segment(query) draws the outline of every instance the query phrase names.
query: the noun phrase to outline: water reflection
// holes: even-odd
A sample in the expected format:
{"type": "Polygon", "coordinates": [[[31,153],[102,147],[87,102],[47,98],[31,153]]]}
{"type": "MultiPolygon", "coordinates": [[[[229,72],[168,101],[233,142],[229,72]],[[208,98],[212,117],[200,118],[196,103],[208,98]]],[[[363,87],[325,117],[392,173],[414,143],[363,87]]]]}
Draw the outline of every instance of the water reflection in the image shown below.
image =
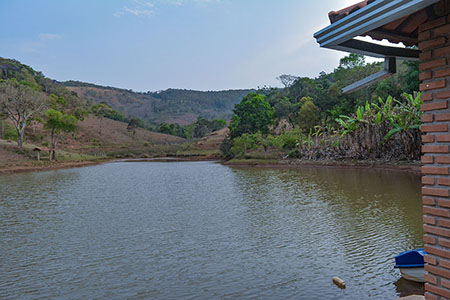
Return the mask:
{"type": "Polygon", "coordinates": [[[0,298],[13,299],[69,298],[128,299],[324,299],[383,299],[420,292],[420,286],[397,280],[401,277],[393,268],[393,256],[402,251],[422,245],[420,178],[406,174],[359,170],[316,169],[286,170],[231,168],[212,163],[117,163],[79,169],[14,175],[0,176],[0,298]],[[342,291],[333,286],[331,278],[337,275],[348,281],[348,288],[342,291]]]}
{"type": "MultiPolygon", "coordinates": [[[[421,208],[420,195],[420,177],[411,174],[358,170],[318,169],[286,170],[266,170],[262,177],[257,169],[235,169],[236,177],[236,184],[240,189],[248,207],[250,224],[258,224],[257,230],[281,241],[269,241],[275,245],[284,243],[287,247],[297,243],[297,249],[306,265],[301,266],[303,271],[310,270],[331,276],[339,275],[350,279],[348,297],[358,295],[360,286],[372,281],[394,283],[399,273],[392,268],[394,256],[404,250],[422,246],[421,208]],[[268,232],[264,222],[269,222],[268,230],[279,227],[283,232],[268,232]],[[274,217],[278,211],[280,216],[274,217]]],[[[382,291],[389,287],[380,287],[360,297],[382,295],[382,291]]],[[[412,288],[406,283],[398,288],[400,294],[407,293],[412,288]]],[[[306,284],[315,285],[317,278],[306,284]]],[[[322,284],[327,280],[332,277],[327,277],[322,284]]]]}

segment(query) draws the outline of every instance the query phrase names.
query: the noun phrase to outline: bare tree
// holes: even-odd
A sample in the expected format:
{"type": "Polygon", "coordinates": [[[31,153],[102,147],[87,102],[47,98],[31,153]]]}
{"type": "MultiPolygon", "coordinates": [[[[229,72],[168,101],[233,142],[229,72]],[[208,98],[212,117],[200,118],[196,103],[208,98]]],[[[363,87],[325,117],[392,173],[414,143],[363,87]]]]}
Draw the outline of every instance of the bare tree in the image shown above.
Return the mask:
{"type": "Polygon", "coordinates": [[[289,75],[283,74],[276,78],[277,80],[281,81],[282,84],[287,88],[293,85],[299,78],[299,77],[293,75],[289,75]]]}
{"type": "Polygon", "coordinates": [[[18,148],[22,151],[25,130],[28,120],[44,108],[47,97],[41,92],[36,91],[29,87],[12,81],[8,81],[0,83],[0,109],[13,123],[16,129],[18,136],[18,148]]]}

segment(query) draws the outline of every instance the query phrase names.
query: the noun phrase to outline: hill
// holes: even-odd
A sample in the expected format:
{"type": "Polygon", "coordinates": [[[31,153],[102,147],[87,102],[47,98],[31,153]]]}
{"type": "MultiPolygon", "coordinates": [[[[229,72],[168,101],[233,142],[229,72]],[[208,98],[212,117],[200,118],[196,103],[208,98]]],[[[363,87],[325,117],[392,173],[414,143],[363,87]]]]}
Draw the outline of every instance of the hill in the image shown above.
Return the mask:
{"type": "Polygon", "coordinates": [[[151,123],[177,123],[181,125],[186,125],[192,123],[200,116],[211,119],[213,118],[230,119],[234,105],[240,102],[244,96],[253,90],[202,91],[175,89],[169,89],[164,91],[154,92],[146,92],[142,93],[129,90],[102,86],[76,81],[67,81],[62,83],[71,91],[74,92],[81,98],[94,103],[106,103],[116,110],[128,117],[137,117],[151,123]]]}
{"type": "Polygon", "coordinates": [[[27,86],[36,92],[46,96],[45,109],[36,114],[34,120],[29,120],[25,132],[25,142],[23,151],[17,150],[17,133],[11,121],[7,119],[6,115],[0,115],[0,171],[10,168],[23,167],[32,168],[51,167],[69,162],[88,161],[110,158],[131,157],[145,157],[162,156],[182,150],[187,140],[176,136],[153,132],[142,128],[130,128],[127,123],[105,118],[98,118],[88,114],[91,109],[91,104],[61,83],[46,77],[40,72],[15,60],[0,58],[0,82],[15,82],[21,85],[27,86]],[[36,153],[32,151],[35,147],[47,147],[51,144],[50,130],[44,127],[45,111],[52,106],[50,99],[57,99],[58,103],[64,103],[65,109],[79,118],[77,131],[67,134],[61,134],[57,144],[57,155],[58,163],[49,163],[48,158],[44,155],[41,161],[37,161],[36,153]]]}

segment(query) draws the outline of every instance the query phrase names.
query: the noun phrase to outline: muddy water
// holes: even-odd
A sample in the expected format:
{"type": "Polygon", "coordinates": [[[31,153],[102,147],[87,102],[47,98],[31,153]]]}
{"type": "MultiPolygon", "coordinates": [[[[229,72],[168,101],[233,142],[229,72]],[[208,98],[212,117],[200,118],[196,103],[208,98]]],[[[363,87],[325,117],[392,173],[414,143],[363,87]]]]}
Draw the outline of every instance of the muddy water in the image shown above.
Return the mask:
{"type": "Polygon", "coordinates": [[[397,296],[423,292],[421,286],[400,279],[399,271],[393,269],[395,255],[404,250],[422,246],[420,177],[405,173],[364,170],[308,169],[297,170],[232,168],[208,162],[166,163],[114,163],[78,169],[0,176],[0,299],[327,299],[393,299],[397,296]],[[347,290],[337,289],[330,280],[335,275],[347,280],[347,290]]]}

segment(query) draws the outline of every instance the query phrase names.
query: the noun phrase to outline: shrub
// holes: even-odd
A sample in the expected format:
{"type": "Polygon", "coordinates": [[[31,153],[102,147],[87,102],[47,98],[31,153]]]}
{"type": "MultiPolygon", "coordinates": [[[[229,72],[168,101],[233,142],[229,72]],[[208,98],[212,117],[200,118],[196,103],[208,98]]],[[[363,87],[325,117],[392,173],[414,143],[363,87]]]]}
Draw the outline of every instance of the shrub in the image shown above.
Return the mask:
{"type": "Polygon", "coordinates": [[[9,124],[6,122],[4,122],[4,132],[2,138],[6,140],[12,140],[17,141],[18,139],[18,135],[14,127],[9,124]]]}

